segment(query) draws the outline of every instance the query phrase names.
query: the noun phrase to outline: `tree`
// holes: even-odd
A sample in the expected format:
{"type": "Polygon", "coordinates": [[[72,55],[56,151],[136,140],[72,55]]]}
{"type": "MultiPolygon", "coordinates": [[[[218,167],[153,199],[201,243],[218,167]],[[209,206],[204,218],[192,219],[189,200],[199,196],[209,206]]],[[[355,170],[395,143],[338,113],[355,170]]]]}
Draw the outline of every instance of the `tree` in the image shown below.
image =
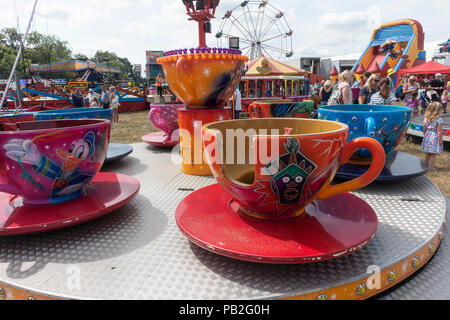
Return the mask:
{"type": "Polygon", "coordinates": [[[116,53],[107,51],[97,51],[92,60],[94,62],[99,63],[115,68],[120,69],[122,76],[127,79],[133,78],[133,66],[129,60],[125,58],[118,57],[116,53]]]}
{"type": "MultiPolygon", "coordinates": [[[[32,32],[29,35],[25,46],[17,69],[20,73],[25,74],[28,67],[32,64],[47,64],[71,59],[72,53],[68,46],[68,41],[63,41],[52,35],[44,35],[37,32],[32,32]]],[[[15,57],[16,56],[22,42],[24,35],[18,33],[16,29],[12,28],[5,28],[0,31],[0,73],[4,78],[5,74],[9,75],[13,65],[15,57]]],[[[57,77],[65,74],[42,74],[43,77],[57,77]]]]}

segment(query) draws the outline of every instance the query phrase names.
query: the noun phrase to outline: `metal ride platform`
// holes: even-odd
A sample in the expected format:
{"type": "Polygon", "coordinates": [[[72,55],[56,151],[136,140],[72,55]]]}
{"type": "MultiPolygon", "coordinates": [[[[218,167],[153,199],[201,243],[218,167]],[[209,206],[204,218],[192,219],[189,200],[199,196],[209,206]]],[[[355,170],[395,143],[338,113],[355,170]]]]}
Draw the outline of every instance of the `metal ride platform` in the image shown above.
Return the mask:
{"type": "MultiPolygon", "coordinates": [[[[412,118],[408,131],[406,132],[411,135],[423,138],[423,127],[424,117],[423,115],[419,115],[412,118]]],[[[450,114],[445,114],[441,117],[444,121],[443,126],[443,141],[450,142],[450,114]]]]}
{"type": "Polygon", "coordinates": [[[424,177],[399,182],[377,183],[354,193],[371,205],[378,215],[379,225],[375,238],[358,252],[329,261],[302,265],[267,265],[234,260],[206,251],[189,242],[178,229],[175,220],[175,211],[179,203],[193,191],[215,183],[214,178],[189,176],[181,173],[180,166],[171,162],[170,151],[162,150],[141,143],[133,145],[134,153],[125,159],[105,166],[102,171],[120,173],[134,177],[141,182],[141,193],[127,205],[105,217],[68,229],[43,234],[0,238],[0,299],[163,299],[174,300],[271,299],[362,299],[371,297],[400,284],[395,290],[381,297],[385,299],[450,299],[450,240],[443,237],[446,214],[446,199],[434,184],[424,177]],[[367,280],[374,270],[380,271],[380,289],[372,288],[367,280]],[[419,274],[406,284],[400,283],[420,270],[419,274]]]}

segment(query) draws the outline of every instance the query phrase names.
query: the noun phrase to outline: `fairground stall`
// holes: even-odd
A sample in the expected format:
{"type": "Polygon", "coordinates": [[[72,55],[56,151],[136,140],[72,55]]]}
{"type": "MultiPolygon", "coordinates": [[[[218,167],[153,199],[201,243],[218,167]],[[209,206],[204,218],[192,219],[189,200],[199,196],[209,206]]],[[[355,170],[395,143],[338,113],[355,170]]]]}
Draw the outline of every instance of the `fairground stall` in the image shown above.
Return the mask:
{"type": "Polygon", "coordinates": [[[239,87],[242,97],[242,104],[243,110],[246,110],[252,102],[256,101],[288,99],[294,102],[301,102],[309,97],[310,88],[309,73],[305,71],[287,65],[267,57],[261,57],[253,61],[249,62],[247,71],[241,79],[239,87]]]}

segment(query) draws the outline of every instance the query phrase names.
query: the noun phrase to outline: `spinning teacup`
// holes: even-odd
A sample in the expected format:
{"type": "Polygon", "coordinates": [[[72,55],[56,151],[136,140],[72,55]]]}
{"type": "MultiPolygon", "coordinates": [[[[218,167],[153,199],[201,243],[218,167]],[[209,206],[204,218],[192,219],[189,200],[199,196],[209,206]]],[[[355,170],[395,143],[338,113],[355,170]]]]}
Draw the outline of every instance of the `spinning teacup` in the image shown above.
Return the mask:
{"type": "Polygon", "coordinates": [[[178,105],[172,104],[174,105],[152,105],[152,107],[149,115],[150,121],[155,127],[163,131],[169,141],[171,138],[173,133],[179,128],[178,117],[178,109],[184,105],[178,105]]]}
{"type": "Polygon", "coordinates": [[[365,137],[356,139],[347,144],[349,129],[347,125],[335,122],[305,119],[255,119],[218,122],[203,126],[203,138],[206,155],[210,166],[217,180],[240,207],[240,211],[253,217],[270,220],[280,220],[292,218],[301,215],[309,204],[316,199],[320,200],[329,198],[341,193],[362,188],[374,181],[384,167],[385,155],[383,148],[375,139],[365,137]],[[368,171],[359,178],[345,183],[332,186],[330,185],[339,167],[346,162],[355,151],[362,148],[371,150],[373,161],[368,171]]]}
{"type": "MultiPolygon", "coordinates": [[[[324,120],[335,121],[347,124],[349,128],[349,142],[360,137],[370,137],[376,139],[383,147],[386,154],[392,152],[399,144],[406,134],[412,114],[412,109],[406,107],[398,106],[370,105],[334,105],[321,107],[318,111],[318,118],[324,120]]],[[[362,150],[358,154],[364,157],[371,156],[367,151],[362,150]]]]}
{"type": "Polygon", "coordinates": [[[101,169],[107,153],[110,136],[110,120],[85,119],[83,120],[61,120],[26,122],[17,124],[19,131],[0,132],[0,191],[23,197],[23,203],[31,205],[37,205],[58,203],[73,199],[83,194],[87,185],[101,169]]]}
{"type": "Polygon", "coordinates": [[[186,104],[190,108],[215,108],[222,107],[228,102],[239,82],[244,68],[244,64],[248,61],[247,57],[241,55],[239,51],[231,49],[203,48],[199,49],[191,49],[189,54],[187,49],[166,52],[164,57],[158,59],[158,63],[162,65],[167,82],[174,94],[186,104]]]}

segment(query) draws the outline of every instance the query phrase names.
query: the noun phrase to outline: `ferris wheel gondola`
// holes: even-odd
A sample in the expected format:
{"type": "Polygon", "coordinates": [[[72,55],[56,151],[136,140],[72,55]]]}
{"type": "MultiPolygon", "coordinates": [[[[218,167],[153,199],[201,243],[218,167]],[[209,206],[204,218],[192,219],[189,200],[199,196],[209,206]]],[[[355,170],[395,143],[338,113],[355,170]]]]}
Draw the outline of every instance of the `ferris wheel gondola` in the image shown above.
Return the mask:
{"type": "Polygon", "coordinates": [[[291,57],[294,53],[292,47],[293,39],[292,41],[293,31],[287,21],[285,14],[267,1],[256,1],[246,0],[224,14],[220,28],[216,35],[218,46],[222,48],[225,44],[241,50],[252,60],[262,56],[267,56],[273,59],[283,59],[291,57]],[[239,45],[236,43],[239,38],[239,45]]]}

